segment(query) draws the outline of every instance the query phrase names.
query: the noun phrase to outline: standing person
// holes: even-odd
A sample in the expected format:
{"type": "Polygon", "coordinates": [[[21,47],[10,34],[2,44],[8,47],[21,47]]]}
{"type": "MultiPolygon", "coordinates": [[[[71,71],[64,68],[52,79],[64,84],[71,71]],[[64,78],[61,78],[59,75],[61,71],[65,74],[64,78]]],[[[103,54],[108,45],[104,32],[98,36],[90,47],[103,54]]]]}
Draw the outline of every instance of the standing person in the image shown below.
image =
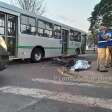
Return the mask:
{"type": "Polygon", "coordinates": [[[107,64],[106,59],[107,59],[106,54],[107,45],[107,41],[104,36],[105,36],[107,29],[105,26],[101,26],[100,31],[97,35],[97,42],[98,40],[97,49],[97,70],[101,72],[108,72],[108,70],[106,68],[106,62],[107,64]]]}
{"type": "Polygon", "coordinates": [[[108,28],[108,32],[106,34],[107,42],[107,46],[109,51],[108,55],[109,54],[108,58],[110,58],[108,60],[107,67],[111,67],[110,66],[112,67],[112,28],[108,28]]]}

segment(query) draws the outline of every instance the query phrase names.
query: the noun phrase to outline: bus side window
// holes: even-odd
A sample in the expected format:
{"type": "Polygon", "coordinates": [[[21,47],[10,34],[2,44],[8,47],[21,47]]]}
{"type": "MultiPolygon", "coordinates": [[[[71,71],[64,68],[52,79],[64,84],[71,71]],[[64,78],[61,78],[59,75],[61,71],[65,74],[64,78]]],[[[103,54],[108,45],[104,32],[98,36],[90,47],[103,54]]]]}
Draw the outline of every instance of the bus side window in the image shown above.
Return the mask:
{"type": "Polygon", "coordinates": [[[79,31],[78,36],[78,42],[81,42],[81,33],[79,31]]]}
{"type": "Polygon", "coordinates": [[[54,25],[54,38],[59,39],[61,39],[61,26],[57,25],[54,25]]]}
{"type": "Polygon", "coordinates": [[[44,36],[45,24],[46,23],[42,20],[38,20],[38,24],[37,22],[38,26],[37,24],[38,28],[38,35],[40,36],[44,36]]]}
{"type": "Polygon", "coordinates": [[[40,36],[52,38],[53,32],[53,27],[52,23],[47,22],[42,20],[38,20],[38,35],[40,36]]]}
{"type": "Polygon", "coordinates": [[[36,22],[35,18],[29,17],[29,30],[31,34],[35,35],[36,33],[36,22]]]}
{"type": "Polygon", "coordinates": [[[45,37],[47,37],[52,38],[53,36],[53,24],[48,22],[44,23],[46,24],[45,28],[45,32],[44,33],[45,37]]]}
{"type": "Polygon", "coordinates": [[[75,41],[74,35],[74,31],[72,30],[70,30],[70,41],[75,41]]]}
{"type": "Polygon", "coordinates": [[[35,18],[26,16],[25,15],[21,15],[21,32],[25,34],[34,35],[36,34],[36,22],[35,18]]]}
{"type": "Polygon", "coordinates": [[[27,30],[28,22],[28,17],[24,15],[21,15],[21,32],[27,34],[27,30]]]}
{"type": "Polygon", "coordinates": [[[8,36],[15,36],[16,32],[16,26],[15,28],[16,24],[16,17],[11,15],[9,15],[8,18],[8,36]]]}
{"type": "Polygon", "coordinates": [[[74,40],[77,42],[79,42],[79,40],[81,36],[78,34],[81,34],[77,31],[74,31],[74,40]]]}

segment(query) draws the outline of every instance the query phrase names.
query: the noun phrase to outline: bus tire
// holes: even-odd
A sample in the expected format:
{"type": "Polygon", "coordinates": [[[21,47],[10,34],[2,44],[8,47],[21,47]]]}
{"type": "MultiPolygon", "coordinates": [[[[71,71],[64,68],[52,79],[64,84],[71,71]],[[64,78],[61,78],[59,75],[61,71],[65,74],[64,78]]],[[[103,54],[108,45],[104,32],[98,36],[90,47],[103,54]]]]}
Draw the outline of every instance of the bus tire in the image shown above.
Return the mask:
{"type": "Polygon", "coordinates": [[[42,60],[43,56],[43,50],[42,52],[41,48],[35,48],[32,52],[31,57],[31,61],[34,63],[40,62],[42,60]]]}

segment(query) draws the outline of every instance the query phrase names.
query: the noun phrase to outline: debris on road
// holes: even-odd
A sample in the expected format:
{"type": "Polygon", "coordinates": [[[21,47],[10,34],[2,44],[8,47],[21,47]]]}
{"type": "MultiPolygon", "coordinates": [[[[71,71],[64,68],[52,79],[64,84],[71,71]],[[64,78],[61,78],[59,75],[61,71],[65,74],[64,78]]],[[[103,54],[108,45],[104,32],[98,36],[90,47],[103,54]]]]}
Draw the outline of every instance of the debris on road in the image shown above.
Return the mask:
{"type": "Polygon", "coordinates": [[[52,64],[57,64],[62,65],[66,65],[66,61],[65,63],[61,58],[53,58],[52,60],[52,64]]]}
{"type": "Polygon", "coordinates": [[[90,62],[89,62],[85,60],[79,60],[75,62],[77,63],[73,66],[72,66],[70,70],[73,71],[88,70],[86,69],[89,69],[91,67],[90,62]]]}
{"type": "Polygon", "coordinates": [[[52,64],[56,64],[61,65],[68,68],[72,68],[70,67],[73,66],[75,63],[74,58],[53,58],[52,60],[52,64]]]}
{"type": "Polygon", "coordinates": [[[54,58],[53,57],[52,64],[58,64],[64,66],[66,69],[74,72],[75,71],[87,70],[88,69],[91,67],[91,62],[87,61],[83,59],[82,60],[80,59],[78,60],[74,58],[67,59],[65,58],[54,58]]]}

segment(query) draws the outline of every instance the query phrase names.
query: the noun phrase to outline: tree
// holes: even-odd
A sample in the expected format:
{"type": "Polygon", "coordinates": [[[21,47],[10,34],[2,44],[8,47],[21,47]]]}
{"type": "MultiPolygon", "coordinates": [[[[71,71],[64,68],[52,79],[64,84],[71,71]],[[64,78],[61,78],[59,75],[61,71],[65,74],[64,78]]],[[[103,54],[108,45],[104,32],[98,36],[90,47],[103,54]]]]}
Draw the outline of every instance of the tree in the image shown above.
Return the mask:
{"type": "Polygon", "coordinates": [[[45,11],[45,4],[44,0],[17,0],[13,1],[16,2],[19,6],[21,8],[30,12],[32,12],[36,14],[37,15],[42,15],[45,11]]]}
{"type": "Polygon", "coordinates": [[[91,14],[91,17],[87,20],[89,20],[91,24],[90,27],[90,31],[94,26],[94,28],[98,27],[97,28],[101,25],[99,24],[103,24],[102,23],[108,27],[108,26],[112,26],[112,0],[101,0],[100,3],[99,3],[95,6],[94,10],[91,14]]]}
{"type": "Polygon", "coordinates": [[[98,15],[100,7],[100,5],[98,4],[94,7],[94,11],[91,13],[91,17],[87,20],[89,20],[91,24],[90,23],[90,28],[88,29],[92,30],[94,26],[95,29],[96,27],[96,23],[98,23],[98,15]]]}
{"type": "Polygon", "coordinates": [[[101,0],[100,3],[96,4],[96,6],[94,8],[93,13],[92,11],[91,16],[88,20],[90,21],[90,26],[89,30],[91,31],[92,36],[94,40],[94,46],[96,43],[96,36],[98,32],[99,27],[103,24],[104,25],[108,27],[112,26],[112,0],[101,0]]]}

